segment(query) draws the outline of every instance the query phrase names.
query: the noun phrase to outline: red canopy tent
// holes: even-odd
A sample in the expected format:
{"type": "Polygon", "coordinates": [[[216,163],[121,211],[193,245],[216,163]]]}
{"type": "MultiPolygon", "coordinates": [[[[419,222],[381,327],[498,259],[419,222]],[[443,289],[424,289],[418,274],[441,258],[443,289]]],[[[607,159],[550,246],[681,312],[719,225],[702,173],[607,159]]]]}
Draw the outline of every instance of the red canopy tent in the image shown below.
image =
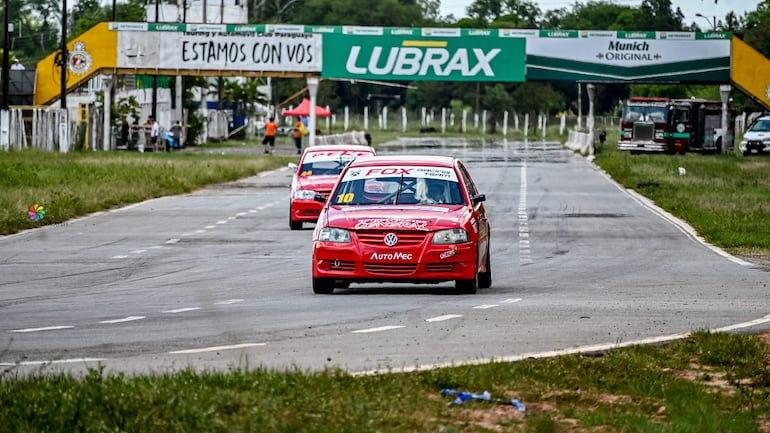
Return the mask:
{"type": "MultiPolygon", "coordinates": [[[[291,110],[284,110],[282,113],[283,116],[310,116],[310,107],[311,109],[310,99],[304,98],[298,106],[291,110]]],[[[316,106],[316,117],[331,117],[331,112],[321,107],[316,106]]]]}

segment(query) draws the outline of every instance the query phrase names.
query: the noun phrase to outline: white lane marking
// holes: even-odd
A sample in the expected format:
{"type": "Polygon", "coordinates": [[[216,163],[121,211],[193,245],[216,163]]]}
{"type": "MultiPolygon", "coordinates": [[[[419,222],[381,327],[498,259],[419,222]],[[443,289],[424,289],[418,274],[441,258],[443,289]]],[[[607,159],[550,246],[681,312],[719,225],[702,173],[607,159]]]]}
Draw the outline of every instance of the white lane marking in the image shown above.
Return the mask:
{"type": "Polygon", "coordinates": [[[124,259],[129,257],[126,255],[115,255],[117,256],[112,256],[111,259],[124,259]]]}
{"type": "Polygon", "coordinates": [[[531,254],[530,232],[528,222],[528,216],[527,191],[528,187],[527,182],[527,163],[523,160],[520,175],[520,195],[518,211],[519,253],[519,260],[520,264],[529,264],[533,262],[531,254]]]}
{"type": "Polygon", "coordinates": [[[140,249],[138,250],[134,250],[129,253],[131,254],[141,254],[147,252],[147,250],[145,249],[140,249]]]}
{"type": "Polygon", "coordinates": [[[209,225],[204,227],[206,229],[213,229],[217,227],[214,225],[209,225]]]}
{"type": "Polygon", "coordinates": [[[248,212],[248,213],[253,214],[257,213],[258,211],[255,209],[250,209],[248,212]]]}
{"type": "Polygon", "coordinates": [[[254,208],[258,211],[263,210],[268,206],[262,205],[264,206],[261,206],[254,208]]]}
{"type": "Polygon", "coordinates": [[[238,212],[237,214],[236,212],[236,217],[240,217],[248,215],[247,214],[247,212],[238,212]]]}
{"type": "Polygon", "coordinates": [[[426,319],[424,320],[427,322],[437,322],[459,318],[463,317],[462,315],[456,314],[446,314],[448,315],[437,316],[432,318],[426,319]]]}
{"type": "Polygon", "coordinates": [[[149,249],[159,249],[164,247],[157,245],[155,245],[148,248],[149,249]]]}
{"type": "Polygon", "coordinates": [[[509,298],[502,301],[500,302],[504,304],[509,304],[516,303],[522,301],[522,298],[509,298]]]}
{"type": "Polygon", "coordinates": [[[215,305],[228,305],[237,303],[242,302],[245,300],[243,299],[229,299],[231,300],[220,301],[215,303],[215,305]]]}
{"type": "MultiPolygon", "coordinates": [[[[620,348],[634,346],[656,344],[684,339],[690,336],[691,332],[671,334],[672,335],[654,337],[619,343],[612,343],[580,346],[567,349],[533,353],[529,353],[484,359],[480,359],[464,362],[455,362],[439,364],[430,364],[399,368],[390,368],[386,371],[374,370],[359,372],[352,372],[352,376],[364,376],[398,372],[405,373],[419,371],[426,371],[449,367],[455,367],[469,365],[479,365],[502,362],[516,362],[532,358],[537,359],[551,358],[564,355],[599,352],[620,348]]],[[[714,332],[723,332],[746,328],[767,323],[770,323],[770,313],[762,318],[710,330],[714,332]]]]}
{"type": "Polygon", "coordinates": [[[197,231],[193,232],[197,234],[206,233],[207,230],[199,229],[200,230],[195,230],[197,231]]]}
{"type": "Polygon", "coordinates": [[[0,366],[33,366],[38,365],[61,364],[70,363],[93,362],[99,362],[107,360],[103,358],[74,358],[72,359],[49,360],[41,361],[24,361],[16,363],[0,362],[0,366]]]}
{"type": "Polygon", "coordinates": [[[237,218],[232,216],[227,218],[229,222],[230,221],[234,220],[237,218]]]}
{"type": "Polygon", "coordinates": [[[225,224],[229,223],[228,222],[227,220],[220,220],[219,222],[218,220],[216,224],[220,225],[225,224]]]}
{"type": "Polygon", "coordinates": [[[364,329],[352,331],[352,333],[369,333],[378,332],[397,329],[403,328],[406,326],[396,325],[393,325],[389,326],[385,326],[373,328],[364,329]]]}
{"type": "Polygon", "coordinates": [[[75,327],[67,325],[65,326],[53,326],[33,328],[18,329],[14,330],[11,330],[8,332],[21,333],[37,332],[44,331],[59,330],[66,329],[70,329],[75,327]]]}
{"type": "Polygon", "coordinates": [[[200,310],[200,307],[189,307],[187,308],[182,308],[163,311],[161,312],[164,313],[168,313],[170,314],[179,313],[197,310],[200,310]]]}
{"type": "Polygon", "coordinates": [[[486,309],[493,308],[499,306],[496,304],[481,304],[483,305],[474,306],[473,309],[486,309]]]}
{"type": "Polygon", "coordinates": [[[173,238],[168,240],[164,243],[169,244],[175,244],[181,240],[177,238],[173,238]]]}
{"type": "Polygon", "coordinates": [[[111,324],[127,322],[139,320],[144,319],[147,317],[145,316],[128,316],[128,317],[117,319],[107,320],[101,321],[98,323],[107,324],[111,324]]]}
{"type": "Polygon", "coordinates": [[[216,346],[203,348],[172,351],[168,352],[170,354],[192,354],[210,352],[219,351],[240,349],[244,348],[260,346],[265,346],[267,343],[244,343],[240,344],[223,346],[216,346]]]}

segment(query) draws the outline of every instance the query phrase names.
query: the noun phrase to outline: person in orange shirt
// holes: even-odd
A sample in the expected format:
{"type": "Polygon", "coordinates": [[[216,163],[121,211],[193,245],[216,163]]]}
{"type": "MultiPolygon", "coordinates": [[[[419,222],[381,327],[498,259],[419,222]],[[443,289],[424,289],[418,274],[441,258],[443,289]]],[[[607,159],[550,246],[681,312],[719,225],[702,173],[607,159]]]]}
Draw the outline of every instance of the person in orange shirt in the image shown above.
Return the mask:
{"type": "Polygon", "coordinates": [[[294,138],[295,146],[297,149],[297,153],[300,154],[302,153],[302,128],[303,124],[300,118],[298,116],[294,126],[292,137],[294,138]]]}
{"type": "Polygon", "coordinates": [[[265,135],[263,139],[264,151],[265,154],[273,154],[274,150],[275,141],[276,135],[276,130],[278,126],[274,121],[274,117],[270,117],[265,125],[265,135]]]}

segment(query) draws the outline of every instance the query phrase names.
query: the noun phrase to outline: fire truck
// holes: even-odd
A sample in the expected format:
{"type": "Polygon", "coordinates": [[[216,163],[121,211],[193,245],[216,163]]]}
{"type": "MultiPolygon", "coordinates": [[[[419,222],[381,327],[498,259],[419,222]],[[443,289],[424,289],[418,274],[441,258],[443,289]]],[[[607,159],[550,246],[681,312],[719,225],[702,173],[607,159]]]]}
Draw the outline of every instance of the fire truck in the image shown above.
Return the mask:
{"type": "Polygon", "coordinates": [[[722,103],[718,101],[699,99],[677,99],[646,97],[631,97],[624,106],[621,116],[619,149],[637,153],[645,152],[682,153],[691,151],[696,152],[721,152],[723,144],[729,149],[733,148],[735,111],[728,104],[728,130],[724,134],[721,127],[722,119],[722,103]]]}

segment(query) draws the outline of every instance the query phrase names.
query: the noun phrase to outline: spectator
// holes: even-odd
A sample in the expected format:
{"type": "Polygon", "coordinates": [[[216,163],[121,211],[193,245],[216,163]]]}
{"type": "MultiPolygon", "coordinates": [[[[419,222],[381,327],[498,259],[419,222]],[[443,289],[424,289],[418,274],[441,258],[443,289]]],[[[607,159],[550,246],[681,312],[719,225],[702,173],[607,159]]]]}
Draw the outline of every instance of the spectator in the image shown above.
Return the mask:
{"type": "Polygon", "coordinates": [[[123,117],[121,122],[120,141],[122,146],[125,146],[126,150],[130,150],[129,135],[129,124],[127,118],[123,117]]]}
{"type": "Polygon", "coordinates": [[[299,117],[297,117],[294,127],[292,136],[294,140],[298,155],[302,153],[302,135],[303,137],[302,130],[304,125],[299,117]]]}
{"type": "Polygon", "coordinates": [[[263,144],[265,147],[264,154],[273,154],[276,136],[275,136],[278,125],[274,122],[274,118],[270,117],[265,125],[265,135],[263,139],[263,144]]]}
{"type": "Polygon", "coordinates": [[[172,136],[174,141],[173,146],[174,146],[180,149],[182,148],[181,140],[182,138],[182,125],[178,119],[171,128],[172,136]]]}
{"type": "Polygon", "coordinates": [[[23,64],[21,64],[19,60],[15,58],[13,59],[13,63],[10,68],[12,70],[25,70],[25,68],[23,64]]]}
{"type": "Polygon", "coordinates": [[[150,123],[150,140],[152,144],[154,153],[158,151],[158,141],[160,133],[160,128],[159,124],[156,119],[152,115],[147,119],[150,123]]]}

